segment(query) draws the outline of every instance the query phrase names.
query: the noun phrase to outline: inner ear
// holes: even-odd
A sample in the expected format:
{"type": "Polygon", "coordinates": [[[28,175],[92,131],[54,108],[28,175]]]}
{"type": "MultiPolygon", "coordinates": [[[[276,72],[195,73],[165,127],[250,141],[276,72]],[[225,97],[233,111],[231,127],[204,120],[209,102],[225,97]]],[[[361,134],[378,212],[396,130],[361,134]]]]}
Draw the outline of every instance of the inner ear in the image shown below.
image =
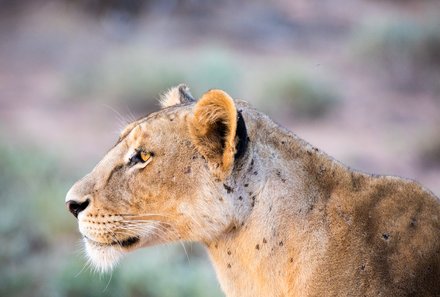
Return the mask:
{"type": "Polygon", "coordinates": [[[207,139],[212,145],[216,145],[218,147],[212,152],[219,155],[223,154],[225,150],[228,131],[228,126],[222,121],[224,120],[220,120],[212,124],[212,125],[209,129],[206,134],[207,139]]]}
{"type": "Polygon", "coordinates": [[[201,99],[196,104],[194,108],[193,115],[189,123],[190,134],[193,142],[197,149],[208,161],[213,171],[219,178],[223,178],[230,174],[233,166],[234,156],[236,149],[236,145],[235,140],[237,124],[237,111],[233,99],[226,93],[220,90],[211,90],[203,95],[201,99]]]}

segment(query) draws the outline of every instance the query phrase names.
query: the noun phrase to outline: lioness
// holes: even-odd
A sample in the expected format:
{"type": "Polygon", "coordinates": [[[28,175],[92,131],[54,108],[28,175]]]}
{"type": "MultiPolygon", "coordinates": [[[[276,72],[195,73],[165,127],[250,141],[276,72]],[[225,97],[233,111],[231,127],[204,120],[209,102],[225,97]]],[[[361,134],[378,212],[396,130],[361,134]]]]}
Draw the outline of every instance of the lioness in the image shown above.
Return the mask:
{"type": "Polygon", "coordinates": [[[210,90],[197,101],[193,99],[186,86],[181,85],[167,92],[162,101],[163,109],[128,125],[114,146],[91,172],[75,184],[67,194],[66,203],[72,214],[77,218],[88,256],[97,268],[108,271],[123,254],[138,248],[173,241],[196,241],[206,246],[225,294],[230,297],[289,296],[440,296],[440,203],[438,198],[415,182],[396,177],[371,175],[351,170],[281,127],[243,101],[235,101],[222,90],[210,90]]]}

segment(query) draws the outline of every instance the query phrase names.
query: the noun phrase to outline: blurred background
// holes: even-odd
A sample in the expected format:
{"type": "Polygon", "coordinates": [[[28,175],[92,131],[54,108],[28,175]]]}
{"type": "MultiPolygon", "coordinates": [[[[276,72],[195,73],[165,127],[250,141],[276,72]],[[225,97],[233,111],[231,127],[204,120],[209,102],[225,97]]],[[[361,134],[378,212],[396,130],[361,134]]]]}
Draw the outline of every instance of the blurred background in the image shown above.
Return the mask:
{"type": "Polygon", "coordinates": [[[398,175],[418,180],[440,196],[440,2],[435,0],[282,0],[268,1],[196,0],[100,0],[26,1],[0,0],[0,296],[223,296],[203,248],[196,244],[186,244],[188,258],[180,245],[170,245],[138,251],[126,258],[112,274],[100,275],[87,268],[75,219],[65,210],[64,197],[71,184],[91,169],[115,142],[122,127],[133,118],[158,110],[158,96],[166,89],[183,82],[189,85],[195,98],[210,88],[222,88],[234,97],[246,100],[267,113],[276,121],[350,167],[373,173],[398,175]]]}

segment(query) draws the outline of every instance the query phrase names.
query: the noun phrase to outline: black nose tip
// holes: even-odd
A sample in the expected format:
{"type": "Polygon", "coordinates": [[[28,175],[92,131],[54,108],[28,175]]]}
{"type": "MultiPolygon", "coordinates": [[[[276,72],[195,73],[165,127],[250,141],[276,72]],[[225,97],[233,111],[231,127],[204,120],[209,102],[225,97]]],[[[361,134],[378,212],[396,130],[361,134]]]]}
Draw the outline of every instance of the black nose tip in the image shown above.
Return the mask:
{"type": "Polygon", "coordinates": [[[86,209],[89,204],[90,200],[88,199],[87,198],[84,202],[80,202],[72,200],[69,200],[66,204],[70,212],[77,218],[79,213],[84,210],[86,209]]]}

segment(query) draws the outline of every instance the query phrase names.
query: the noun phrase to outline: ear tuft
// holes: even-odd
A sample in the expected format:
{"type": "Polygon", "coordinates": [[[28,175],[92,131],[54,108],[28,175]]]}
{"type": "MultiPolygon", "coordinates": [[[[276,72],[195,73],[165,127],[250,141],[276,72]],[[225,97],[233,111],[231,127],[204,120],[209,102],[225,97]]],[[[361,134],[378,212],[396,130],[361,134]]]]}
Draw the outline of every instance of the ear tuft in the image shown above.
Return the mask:
{"type": "Polygon", "coordinates": [[[184,84],[181,84],[177,86],[172,88],[162,95],[160,99],[160,103],[162,107],[163,108],[190,102],[195,102],[195,100],[192,96],[190,92],[188,87],[184,84]]]}
{"type": "Polygon", "coordinates": [[[235,139],[237,127],[237,111],[233,100],[226,92],[219,90],[211,90],[204,94],[194,107],[193,116],[189,123],[190,133],[194,144],[198,150],[208,161],[216,176],[222,179],[228,175],[232,171],[236,146],[235,139]]]}

